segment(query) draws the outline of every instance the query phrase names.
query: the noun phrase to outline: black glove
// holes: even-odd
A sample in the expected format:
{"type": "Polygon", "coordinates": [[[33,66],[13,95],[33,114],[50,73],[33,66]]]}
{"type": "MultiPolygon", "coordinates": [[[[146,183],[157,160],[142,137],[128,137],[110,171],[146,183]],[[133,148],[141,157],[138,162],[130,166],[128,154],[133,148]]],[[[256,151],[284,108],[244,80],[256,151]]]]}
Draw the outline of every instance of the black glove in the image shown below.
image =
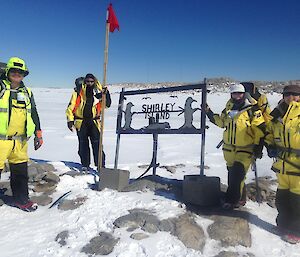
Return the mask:
{"type": "Polygon", "coordinates": [[[268,157],[272,158],[276,158],[278,154],[278,150],[277,150],[276,146],[272,145],[268,145],[267,148],[268,157]]]}
{"type": "Polygon", "coordinates": [[[105,93],[106,99],[106,107],[108,107],[108,109],[111,105],[111,97],[109,92],[106,86],[104,89],[103,87],[103,91],[96,94],[95,97],[100,100],[102,99],[102,92],[105,93]]]}
{"type": "Polygon", "coordinates": [[[262,151],[263,149],[263,145],[261,144],[257,145],[254,145],[253,152],[253,157],[256,159],[261,159],[263,155],[262,151]]]}
{"type": "Polygon", "coordinates": [[[68,121],[67,124],[68,129],[69,127],[69,130],[73,132],[74,121],[68,121]]]}

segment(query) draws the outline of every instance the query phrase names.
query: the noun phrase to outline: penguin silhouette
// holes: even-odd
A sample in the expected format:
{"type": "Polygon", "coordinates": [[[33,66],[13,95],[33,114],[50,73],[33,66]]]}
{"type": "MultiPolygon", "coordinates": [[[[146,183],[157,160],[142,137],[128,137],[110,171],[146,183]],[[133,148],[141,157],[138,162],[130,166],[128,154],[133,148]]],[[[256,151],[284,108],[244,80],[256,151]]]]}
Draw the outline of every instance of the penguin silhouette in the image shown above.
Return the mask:
{"type": "Polygon", "coordinates": [[[124,130],[131,129],[132,129],[131,127],[132,117],[135,113],[133,112],[132,114],[131,110],[133,106],[134,106],[132,102],[128,102],[130,103],[127,103],[125,111],[123,111],[125,114],[125,123],[123,127],[124,130]]]}
{"type": "Polygon", "coordinates": [[[191,97],[188,97],[186,100],[184,110],[183,109],[184,117],[185,120],[184,125],[179,129],[185,128],[187,128],[192,129],[190,128],[196,129],[193,125],[193,116],[195,111],[199,110],[199,108],[192,108],[192,102],[198,102],[191,97]]]}

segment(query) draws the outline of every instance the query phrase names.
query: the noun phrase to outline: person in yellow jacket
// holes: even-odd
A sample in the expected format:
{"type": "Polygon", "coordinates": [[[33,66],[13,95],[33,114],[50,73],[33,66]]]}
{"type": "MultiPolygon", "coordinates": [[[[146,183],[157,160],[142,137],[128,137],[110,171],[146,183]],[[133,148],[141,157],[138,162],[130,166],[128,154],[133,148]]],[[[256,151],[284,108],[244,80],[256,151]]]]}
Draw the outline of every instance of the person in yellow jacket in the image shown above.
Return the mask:
{"type": "MultiPolygon", "coordinates": [[[[82,169],[83,172],[88,172],[90,168],[90,153],[89,140],[90,140],[93,152],[94,162],[95,166],[98,166],[98,155],[99,149],[100,129],[101,103],[103,90],[106,90],[106,107],[110,107],[111,103],[111,100],[109,92],[107,88],[103,89],[99,81],[97,79],[93,74],[88,74],[83,78],[78,78],[75,82],[76,86],[66,111],[67,123],[68,128],[72,131],[75,126],[79,143],[79,148],[78,153],[81,159],[82,169]]],[[[105,155],[103,151],[102,167],[105,167],[105,155]]]]}
{"type": "Polygon", "coordinates": [[[239,206],[244,186],[244,182],[248,169],[254,158],[262,158],[263,139],[265,131],[265,122],[263,117],[261,111],[255,108],[256,102],[253,98],[250,102],[245,96],[245,89],[243,85],[239,84],[233,84],[230,89],[231,97],[227,103],[225,108],[220,115],[213,113],[207,105],[206,113],[210,121],[221,128],[225,129],[223,133],[223,154],[226,162],[228,173],[228,188],[223,201],[222,206],[225,209],[231,209],[239,206]]]}
{"type": "Polygon", "coordinates": [[[245,88],[246,93],[249,93],[251,97],[255,99],[257,102],[257,106],[259,110],[261,110],[262,113],[266,122],[266,123],[272,119],[272,116],[270,115],[271,111],[268,101],[267,96],[264,94],[260,93],[257,87],[251,82],[241,82],[241,83],[245,88]]]}
{"type": "Polygon", "coordinates": [[[283,91],[283,100],[279,102],[278,106],[271,112],[273,118],[267,127],[267,133],[266,140],[268,153],[269,157],[277,159],[272,166],[272,170],[276,172],[278,181],[278,188],[276,194],[276,206],[278,211],[278,215],[276,221],[283,234],[282,239],[291,243],[300,243],[300,118],[300,86],[294,85],[287,85],[283,91]]]}
{"type": "Polygon", "coordinates": [[[11,174],[10,181],[13,197],[13,205],[25,211],[33,211],[37,209],[37,204],[33,203],[29,198],[28,187],[28,168],[27,164],[28,160],[27,145],[27,140],[35,133],[34,143],[35,151],[43,145],[42,133],[40,123],[33,95],[30,89],[26,87],[22,81],[24,77],[29,74],[25,61],[16,57],[11,57],[7,64],[6,71],[0,78],[0,172],[4,169],[6,160],[8,160],[11,174]]]}

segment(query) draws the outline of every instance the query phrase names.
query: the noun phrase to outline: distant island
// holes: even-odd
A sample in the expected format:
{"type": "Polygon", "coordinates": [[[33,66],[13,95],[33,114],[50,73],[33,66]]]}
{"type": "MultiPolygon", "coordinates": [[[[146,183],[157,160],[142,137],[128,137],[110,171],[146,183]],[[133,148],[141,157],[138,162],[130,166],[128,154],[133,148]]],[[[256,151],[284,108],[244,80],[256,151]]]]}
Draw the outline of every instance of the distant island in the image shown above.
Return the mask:
{"type": "MultiPolygon", "coordinates": [[[[280,81],[263,81],[251,80],[258,88],[267,93],[278,92],[276,93],[281,93],[284,86],[291,84],[296,84],[300,86],[300,79],[296,80],[280,81]]],[[[115,86],[119,86],[127,88],[148,88],[167,87],[183,85],[188,84],[203,83],[203,81],[193,83],[181,82],[169,82],[147,83],[136,83],[138,82],[133,83],[129,82],[130,83],[126,83],[112,84],[115,86]]],[[[207,81],[208,89],[214,92],[225,92],[229,90],[229,85],[236,82],[243,82],[227,77],[221,77],[219,78],[208,78],[207,81]]]]}
{"type": "MultiPolygon", "coordinates": [[[[274,92],[281,93],[284,86],[291,84],[295,84],[300,85],[300,79],[295,80],[281,81],[263,81],[251,80],[256,86],[266,93],[270,93],[274,92]]],[[[214,92],[224,92],[228,91],[230,84],[236,82],[243,82],[227,77],[221,77],[217,78],[207,78],[208,89],[214,92]]],[[[134,88],[147,88],[166,87],[183,85],[188,84],[194,84],[196,83],[178,82],[167,82],[147,83],[129,82],[127,83],[118,83],[113,85],[117,86],[121,86],[127,88],[131,87],[134,88]]],[[[0,62],[0,74],[5,71],[6,63],[0,62]]],[[[201,81],[197,83],[202,83],[201,81]]]]}

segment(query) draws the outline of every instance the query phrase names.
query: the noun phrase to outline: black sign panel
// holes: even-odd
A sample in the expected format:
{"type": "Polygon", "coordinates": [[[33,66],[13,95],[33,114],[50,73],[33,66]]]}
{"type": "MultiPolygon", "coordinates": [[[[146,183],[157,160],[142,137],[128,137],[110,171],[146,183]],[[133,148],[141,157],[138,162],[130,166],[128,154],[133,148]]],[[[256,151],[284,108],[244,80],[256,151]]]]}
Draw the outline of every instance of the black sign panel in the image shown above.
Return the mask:
{"type": "Polygon", "coordinates": [[[206,84],[197,84],[195,85],[189,85],[174,87],[170,87],[149,89],[125,91],[123,88],[120,94],[117,125],[117,134],[202,134],[205,128],[205,114],[201,106],[205,106],[206,102],[206,84]],[[177,96],[176,93],[180,93],[180,97],[177,96]]]}

